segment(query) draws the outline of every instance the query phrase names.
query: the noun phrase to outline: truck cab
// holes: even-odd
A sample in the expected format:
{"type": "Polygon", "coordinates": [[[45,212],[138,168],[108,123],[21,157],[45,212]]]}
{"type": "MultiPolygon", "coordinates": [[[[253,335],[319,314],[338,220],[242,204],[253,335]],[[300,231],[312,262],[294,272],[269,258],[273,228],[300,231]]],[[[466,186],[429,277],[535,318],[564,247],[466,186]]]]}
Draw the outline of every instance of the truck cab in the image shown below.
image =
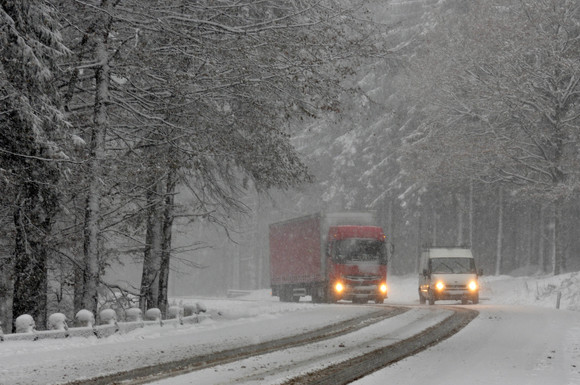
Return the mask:
{"type": "Polygon", "coordinates": [[[418,292],[420,303],[423,304],[427,302],[432,305],[438,300],[461,300],[462,304],[466,304],[469,300],[474,304],[479,303],[479,286],[478,277],[482,275],[482,271],[476,269],[475,261],[470,248],[454,247],[439,247],[422,249],[420,264],[418,292]]]}
{"type": "Polygon", "coordinates": [[[338,226],[330,228],[329,235],[328,251],[329,289],[328,297],[331,301],[342,300],[349,300],[355,303],[365,303],[370,300],[381,304],[387,296],[386,275],[387,271],[387,250],[385,244],[385,237],[380,227],[364,226],[338,226]]]}

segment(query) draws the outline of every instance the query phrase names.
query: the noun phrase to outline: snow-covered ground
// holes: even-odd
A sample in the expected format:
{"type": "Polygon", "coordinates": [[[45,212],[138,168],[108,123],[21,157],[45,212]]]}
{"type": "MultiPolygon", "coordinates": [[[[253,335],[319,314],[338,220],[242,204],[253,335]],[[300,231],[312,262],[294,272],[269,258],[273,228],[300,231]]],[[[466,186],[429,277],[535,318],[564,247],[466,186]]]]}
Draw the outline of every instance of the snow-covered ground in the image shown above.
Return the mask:
{"type": "Polygon", "coordinates": [[[482,304],[475,307],[481,314],[458,334],[425,351],[376,372],[354,383],[358,385],[411,384],[462,385],[466,383],[472,384],[545,385],[580,385],[580,313],[580,274],[574,273],[553,277],[485,277],[482,281],[482,304]],[[560,310],[556,310],[558,293],[561,293],[560,310]]]}
{"type": "MultiPolygon", "coordinates": [[[[480,311],[480,316],[455,336],[413,357],[403,360],[358,381],[358,385],[384,384],[387,378],[392,384],[412,384],[424,382],[449,385],[466,383],[505,384],[580,384],[580,274],[572,273],[554,277],[482,277],[481,305],[467,305],[480,311]],[[556,310],[558,293],[561,293],[560,310],[556,310]]],[[[77,337],[57,340],[13,341],[0,343],[0,383],[4,385],[61,383],[118,370],[125,370],[142,365],[149,365],[198,354],[255,343],[319,328],[330,322],[335,322],[372,311],[370,306],[315,305],[305,301],[298,303],[281,303],[266,290],[261,290],[239,299],[176,298],[175,301],[186,303],[202,302],[213,317],[198,324],[173,327],[148,327],[102,339],[77,337]]],[[[417,321],[428,306],[418,306],[416,277],[389,277],[390,292],[386,304],[417,305],[417,321]]],[[[203,382],[200,373],[172,380],[171,384],[214,384],[211,373],[226,373],[232,369],[215,370],[205,372],[203,382]]],[[[384,334],[394,333],[401,325],[402,318],[384,323],[384,334]]],[[[377,328],[370,328],[368,333],[377,333],[377,328]]],[[[305,357],[286,357],[297,361],[305,357]]],[[[447,304],[457,303],[452,301],[441,301],[447,304]]]]}

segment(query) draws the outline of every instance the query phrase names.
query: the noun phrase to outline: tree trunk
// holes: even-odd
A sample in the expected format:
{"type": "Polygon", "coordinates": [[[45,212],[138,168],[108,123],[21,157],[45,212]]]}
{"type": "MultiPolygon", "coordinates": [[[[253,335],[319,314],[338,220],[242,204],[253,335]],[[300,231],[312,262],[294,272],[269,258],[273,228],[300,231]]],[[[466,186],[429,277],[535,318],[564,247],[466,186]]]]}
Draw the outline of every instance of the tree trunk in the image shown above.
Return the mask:
{"type": "Polygon", "coordinates": [[[473,187],[473,181],[470,181],[469,188],[469,247],[473,248],[473,216],[474,212],[473,195],[474,188],[473,187]]]}
{"type": "Polygon", "coordinates": [[[14,269],[13,316],[17,317],[24,314],[30,314],[35,320],[38,329],[45,329],[47,314],[47,259],[48,253],[45,240],[50,231],[50,220],[44,208],[36,207],[39,192],[37,186],[26,186],[25,191],[26,198],[19,200],[14,214],[15,236],[14,269]],[[40,212],[44,213],[39,217],[40,212]]]}
{"type": "Polygon", "coordinates": [[[503,188],[500,186],[498,190],[498,226],[496,248],[496,257],[495,276],[500,275],[501,271],[502,257],[503,231],[503,188]]]}
{"type": "Polygon", "coordinates": [[[456,206],[456,222],[457,226],[456,229],[457,231],[456,236],[456,246],[460,246],[464,244],[463,236],[464,226],[463,216],[464,210],[464,201],[461,194],[457,193],[453,195],[453,196],[456,203],[455,208],[456,206]]]}
{"type": "Polygon", "coordinates": [[[392,268],[392,262],[394,255],[395,250],[394,247],[394,241],[393,237],[394,233],[394,225],[393,216],[394,218],[392,199],[389,198],[387,205],[387,224],[386,229],[387,233],[386,238],[388,243],[387,246],[388,255],[387,266],[387,271],[390,272],[392,268]]]}
{"type": "Polygon", "coordinates": [[[431,245],[433,246],[437,246],[438,242],[438,215],[437,210],[433,207],[432,214],[432,234],[431,245]]]}
{"type": "Polygon", "coordinates": [[[172,242],[172,232],[174,217],[174,201],[177,179],[177,172],[173,169],[169,169],[166,186],[163,217],[162,232],[162,242],[159,281],[159,308],[164,312],[166,312],[168,303],[168,290],[171,254],[172,242]]]}
{"type": "Polygon", "coordinates": [[[416,247],[417,247],[415,263],[415,271],[418,275],[420,272],[419,273],[421,254],[423,246],[422,237],[422,233],[423,211],[421,206],[419,206],[418,209],[418,215],[417,232],[416,247]]]}
{"type": "Polygon", "coordinates": [[[562,201],[560,200],[555,201],[553,206],[552,227],[552,271],[553,275],[557,275],[561,274],[562,270],[563,262],[563,238],[564,230],[562,227],[563,222],[561,219],[561,211],[562,201]]]}
{"type": "Polygon", "coordinates": [[[7,333],[12,332],[13,315],[12,311],[13,307],[13,298],[14,286],[12,277],[14,273],[13,268],[13,258],[10,256],[5,254],[2,246],[2,256],[0,256],[0,331],[7,333]]]}
{"type": "Polygon", "coordinates": [[[533,235],[534,231],[533,218],[533,211],[532,207],[527,207],[526,224],[526,243],[524,249],[524,265],[526,269],[526,273],[529,273],[529,269],[531,265],[531,261],[533,250],[533,235]]]}
{"type": "Polygon", "coordinates": [[[95,54],[98,65],[95,72],[95,82],[96,90],[95,95],[94,114],[89,151],[89,155],[87,175],[89,176],[88,187],[89,187],[86,204],[84,230],[83,292],[81,307],[91,311],[96,315],[98,302],[98,286],[100,278],[99,264],[99,244],[100,232],[99,225],[101,213],[101,178],[103,174],[103,162],[105,158],[106,134],[109,122],[107,111],[109,100],[109,86],[110,72],[107,42],[110,26],[110,16],[112,8],[108,0],[103,0],[101,6],[103,15],[94,34],[95,44],[95,54]]]}
{"type": "Polygon", "coordinates": [[[538,229],[539,240],[538,245],[538,273],[545,273],[545,235],[544,233],[545,209],[543,204],[540,204],[539,212],[538,229]]]}
{"type": "Polygon", "coordinates": [[[162,219],[163,209],[163,190],[161,186],[161,180],[154,173],[146,191],[147,211],[147,223],[142,276],[140,294],[140,307],[144,311],[150,308],[155,308],[159,306],[159,294],[160,284],[159,277],[161,270],[161,258],[163,239],[162,219]]]}

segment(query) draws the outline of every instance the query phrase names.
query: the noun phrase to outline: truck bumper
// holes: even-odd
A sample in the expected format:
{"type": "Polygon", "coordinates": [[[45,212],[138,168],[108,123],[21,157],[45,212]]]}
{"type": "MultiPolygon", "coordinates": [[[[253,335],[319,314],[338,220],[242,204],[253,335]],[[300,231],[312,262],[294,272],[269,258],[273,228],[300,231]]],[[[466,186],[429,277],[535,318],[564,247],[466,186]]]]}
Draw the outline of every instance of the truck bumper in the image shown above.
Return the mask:
{"type": "Polygon", "coordinates": [[[365,302],[371,300],[378,302],[382,302],[387,296],[387,291],[382,292],[380,286],[381,285],[358,285],[356,286],[346,286],[342,292],[337,294],[338,299],[346,300],[350,300],[354,302],[365,302]]]}

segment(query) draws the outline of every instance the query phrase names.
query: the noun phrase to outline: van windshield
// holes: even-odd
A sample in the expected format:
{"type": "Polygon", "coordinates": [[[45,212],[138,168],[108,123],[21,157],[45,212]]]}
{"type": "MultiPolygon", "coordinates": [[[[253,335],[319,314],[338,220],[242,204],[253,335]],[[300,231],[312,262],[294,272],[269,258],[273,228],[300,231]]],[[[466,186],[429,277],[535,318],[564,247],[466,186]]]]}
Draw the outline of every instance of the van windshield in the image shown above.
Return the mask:
{"type": "Polygon", "coordinates": [[[461,274],[476,273],[474,259],[470,258],[433,258],[429,260],[429,269],[431,273],[444,273],[461,274]]]}
{"type": "Polygon", "coordinates": [[[332,245],[332,256],[334,260],[340,263],[355,261],[377,261],[384,264],[387,258],[384,242],[374,239],[350,238],[352,239],[335,240],[332,245]]]}

